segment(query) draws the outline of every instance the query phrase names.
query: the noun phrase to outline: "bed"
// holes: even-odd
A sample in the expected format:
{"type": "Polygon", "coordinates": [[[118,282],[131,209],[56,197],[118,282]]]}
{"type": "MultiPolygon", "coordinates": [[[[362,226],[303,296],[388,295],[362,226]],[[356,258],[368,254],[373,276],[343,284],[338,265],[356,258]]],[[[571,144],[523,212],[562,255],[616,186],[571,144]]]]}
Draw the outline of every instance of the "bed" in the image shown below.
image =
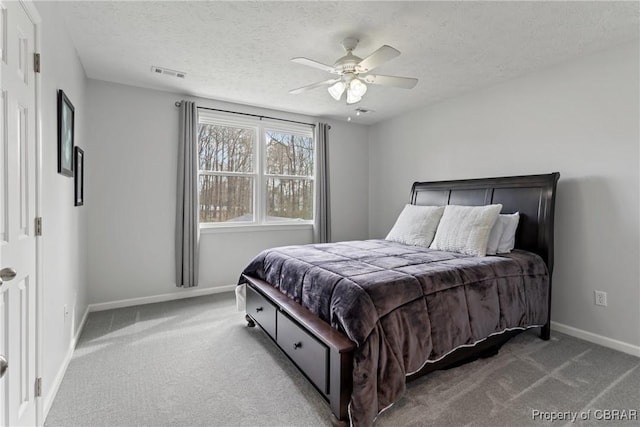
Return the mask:
{"type": "Polygon", "coordinates": [[[542,340],[550,338],[551,277],[553,269],[553,247],[555,191],[559,176],[558,172],[552,174],[433,182],[417,182],[412,185],[410,204],[422,206],[464,205],[475,206],[502,204],[502,213],[521,213],[515,239],[515,249],[508,255],[476,257],[381,240],[372,240],[275,248],[258,255],[244,270],[240,279],[246,294],[246,318],[249,326],[259,325],[297,366],[329,404],[333,424],[372,425],[378,414],[402,397],[407,381],[435,370],[452,367],[476,358],[493,356],[507,340],[524,330],[539,327],[542,340]]]}

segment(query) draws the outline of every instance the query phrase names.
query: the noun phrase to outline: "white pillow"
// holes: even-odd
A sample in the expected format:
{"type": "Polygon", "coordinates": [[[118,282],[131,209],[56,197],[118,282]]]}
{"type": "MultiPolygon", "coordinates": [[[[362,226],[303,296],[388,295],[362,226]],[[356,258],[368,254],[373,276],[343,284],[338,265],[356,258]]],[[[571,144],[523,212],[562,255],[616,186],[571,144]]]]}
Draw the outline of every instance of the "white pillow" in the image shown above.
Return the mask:
{"type": "Polygon", "coordinates": [[[464,206],[450,205],[446,206],[431,247],[433,249],[460,253],[477,256],[485,256],[490,232],[502,208],[501,204],[482,206],[464,206]]]}
{"type": "Polygon", "coordinates": [[[419,206],[407,204],[398,217],[395,224],[385,239],[410,245],[429,247],[432,241],[440,220],[444,211],[444,207],[430,206],[419,206]]]}
{"type": "Polygon", "coordinates": [[[514,248],[515,244],[515,235],[519,221],[519,212],[513,213],[515,214],[501,215],[499,216],[499,220],[503,225],[503,231],[497,248],[496,253],[509,253],[514,248]]]}
{"type": "Polygon", "coordinates": [[[500,220],[502,215],[499,215],[494,225],[491,230],[488,240],[487,246],[486,255],[495,255],[502,235],[504,230],[504,222],[500,220]]]}
{"type": "Polygon", "coordinates": [[[497,219],[490,233],[487,246],[487,255],[494,255],[498,253],[508,253],[513,249],[515,242],[515,234],[519,220],[519,213],[517,212],[513,214],[500,214],[497,219]],[[500,250],[497,248],[503,248],[500,250]]]}

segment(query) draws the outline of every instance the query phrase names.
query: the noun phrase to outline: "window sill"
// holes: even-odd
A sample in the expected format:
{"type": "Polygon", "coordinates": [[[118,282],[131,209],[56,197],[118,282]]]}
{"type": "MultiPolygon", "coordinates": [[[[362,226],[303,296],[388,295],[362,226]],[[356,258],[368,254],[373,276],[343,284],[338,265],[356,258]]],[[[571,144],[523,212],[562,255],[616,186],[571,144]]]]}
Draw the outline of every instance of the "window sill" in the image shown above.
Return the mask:
{"type": "Polygon", "coordinates": [[[297,223],[290,223],[286,224],[257,224],[235,225],[200,225],[200,234],[237,233],[246,233],[280,231],[313,230],[314,224],[310,223],[299,224],[297,223]]]}

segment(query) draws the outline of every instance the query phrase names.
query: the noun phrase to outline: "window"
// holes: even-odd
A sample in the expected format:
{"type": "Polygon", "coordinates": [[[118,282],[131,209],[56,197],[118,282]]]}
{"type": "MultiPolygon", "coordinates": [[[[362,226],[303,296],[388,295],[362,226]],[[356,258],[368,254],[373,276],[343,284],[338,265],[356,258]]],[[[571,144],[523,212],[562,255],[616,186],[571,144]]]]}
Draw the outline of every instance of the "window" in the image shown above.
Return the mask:
{"type": "Polygon", "coordinates": [[[315,144],[312,130],[309,126],[266,123],[256,119],[218,114],[200,110],[198,127],[199,169],[199,194],[200,198],[199,217],[201,224],[207,226],[222,226],[250,224],[269,224],[312,223],[314,215],[314,198],[315,144]]]}

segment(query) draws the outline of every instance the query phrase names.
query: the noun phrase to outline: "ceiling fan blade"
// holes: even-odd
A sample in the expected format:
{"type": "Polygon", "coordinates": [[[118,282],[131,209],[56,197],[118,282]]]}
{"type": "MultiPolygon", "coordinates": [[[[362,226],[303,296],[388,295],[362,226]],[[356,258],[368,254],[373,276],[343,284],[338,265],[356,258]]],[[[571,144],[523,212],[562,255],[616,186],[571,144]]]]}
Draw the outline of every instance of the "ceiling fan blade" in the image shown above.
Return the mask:
{"type": "Polygon", "coordinates": [[[308,85],[295,89],[289,91],[290,94],[299,94],[308,90],[309,90],[325,85],[330,85],[339,81],[341,79],[339,78],[335,79],[331,79],[319,82],[318,82],[308,85]]]}
{"type": "Polygon", "coordinates": [[[398,56],[400,55],[400,51],[388,45],[384,45],[361,61],[356,67],[359,72],[367,72],[398,56]]]}
{"type": "Polygon", "coordinates": [[[374,75],[361,76],[366,83],[378,85],[392,86],[402,88],[411,89],[417,85],[418,79],[414,78],[400,77],[396,76],[374,75]]]}
{"type": "Polygon", "coordinates": [[[290,59],[291,61],[299,64],[308,66],[326,71],[332,73],[337,73],[335,69],[331,66],[303,57],[298,57],[290,59]]]}

